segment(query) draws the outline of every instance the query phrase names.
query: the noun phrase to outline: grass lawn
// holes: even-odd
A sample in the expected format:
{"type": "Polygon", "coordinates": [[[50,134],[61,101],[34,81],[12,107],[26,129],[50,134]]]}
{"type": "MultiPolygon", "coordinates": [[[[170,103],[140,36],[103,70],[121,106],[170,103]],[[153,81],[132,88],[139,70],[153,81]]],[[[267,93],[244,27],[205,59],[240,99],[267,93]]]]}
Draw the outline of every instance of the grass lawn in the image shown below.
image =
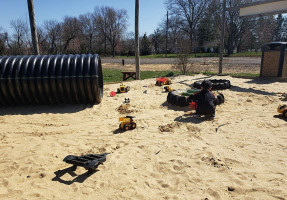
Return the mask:
{"type": "MultiPolygon", "coordinates": [[[[170,71],[141,71],[140,76],[141,76],[141,80],[146,79],[162,77],[177,76],[183,74],[179,71],[172,72],[170,71]]],[[[121,82],[123,76],[120,70],[112,69],[103,69],[103,79],[104,83],[121,82]]],[[[236,77],[251,77],[249,78],[259,77],[259,74],[243,73],[234,73],[230,74],[222,74],[224,75],[228,75],[236,77]]],[[[205,72],[202,74],[211,76],[214,75],[218,75],[217,73],[211,72],[205,72]]],[[[190,73],[187,75],[194,75],[194,73],[190,73]]],[[[134,79],[130,79],[128,80],[132,80],[134,79]]]]}
{"type": "MultiPolygon", "coordinates": [[[[111,69],[103,69],[103,79],[104,83],[117,82],[121,82],[123,77],[121,70],[111,69]]],[[[141,80],[145,79],[162,77],[166,77],[180,75],[181,73],[182,72],[161,71],[141,71],[140,74],[141,80]]],[[[128,80],[132,80],[134,79],[130,79],[128,80]]]]}

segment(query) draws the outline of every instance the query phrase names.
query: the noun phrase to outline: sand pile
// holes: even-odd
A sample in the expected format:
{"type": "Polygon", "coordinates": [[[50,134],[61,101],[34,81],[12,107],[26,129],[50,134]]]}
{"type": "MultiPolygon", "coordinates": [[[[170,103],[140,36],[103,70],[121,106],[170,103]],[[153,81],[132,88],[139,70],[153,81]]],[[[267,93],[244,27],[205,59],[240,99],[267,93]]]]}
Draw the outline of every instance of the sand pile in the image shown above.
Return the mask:
{"type": "MultiPolygon", "coordinates": [[[[167,103],[163,87],[155,86],[155,79],[127,82],[131,89],[128,93],[118,94],[113,97],[109,96],[110,91],[115,91],[119,84],[105,85],[104,96],[101,104],[88,107],[83,105],[71,106],[44,106],[9,108],[1,108],[0,123],[0,199],[7,199],[195,199],[286,199],[287,165],[287,121],[279,117],[276,109],[279,104],[287,103],[285,98],[287,82],[280,82],[276,79],[246,79],[226,77],[211,77],[229,79],[233,85],[231,89],[222,91],[225,97],[225,103],[217,107],[216,116],[213,121],[206,121],[192,117],[190,109],[172,106],[167,103]],[[108,152],[107,161],[98,167],[98,171],[90,176],[82,166],[73,172],[67,169],[72,166],[61,161],[68,155],[98,154],[108,152]],[[118,109],[126,98],[130,99],[129,108],[137,123],[137,128],[131,131],[122,132],[118,130],[120,117],[131,114],[120,114],[118,109]]],[[[179,89],[189,88],[196,81],[207,77],[199,76],[180,76],[172,79],[172,88],[179,89]]]]}

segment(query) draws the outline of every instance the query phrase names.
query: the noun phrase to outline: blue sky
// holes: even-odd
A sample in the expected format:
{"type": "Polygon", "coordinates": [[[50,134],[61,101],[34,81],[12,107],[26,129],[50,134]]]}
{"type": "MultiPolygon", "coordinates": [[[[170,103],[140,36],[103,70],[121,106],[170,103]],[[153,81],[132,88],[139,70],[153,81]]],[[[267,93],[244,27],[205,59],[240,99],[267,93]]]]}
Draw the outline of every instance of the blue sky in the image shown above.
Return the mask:
{"type": "MultiPolygon", "coordinates": [[[[74,16],[78,17],[80,14],[84,14],[89,12],[93,12],[95,6],[108,6],[113,7],[116,9],[126,9],[129,17],[128,22],[128,27],[127,32],[134,31],[134,20],[135,0],[34,0],[34,5],[36,21],[36,25],[42,25],[45,20],[53,20],[62,21],[64,16],[74,16]]],[[[166,8],[164,4],[165,0],[139,0],[140,4],[139,23],[139,30],[142,36],[145,32],[149,35],[157,28],[159,23],[165,18],[166,12],[166,8]]],[[[0,8],[0,27],[9,32],[11,31],[10,21],[20,19],[28,20],[27,21],[29,25],[29,17],[28,13],[27,0],[2,0],[0,8]]]]}

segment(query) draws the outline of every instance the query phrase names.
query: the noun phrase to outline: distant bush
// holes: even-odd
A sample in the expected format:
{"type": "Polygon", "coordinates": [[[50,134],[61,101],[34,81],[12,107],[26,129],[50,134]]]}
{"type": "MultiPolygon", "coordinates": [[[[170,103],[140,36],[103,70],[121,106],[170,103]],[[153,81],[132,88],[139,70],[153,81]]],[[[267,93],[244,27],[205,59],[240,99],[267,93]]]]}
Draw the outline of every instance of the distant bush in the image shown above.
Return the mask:
{"type": "Polygon", "coordinates": [[[174,72],[169,72],[166,76],[166,77],[170,77],[174,76],[174,72]]]}

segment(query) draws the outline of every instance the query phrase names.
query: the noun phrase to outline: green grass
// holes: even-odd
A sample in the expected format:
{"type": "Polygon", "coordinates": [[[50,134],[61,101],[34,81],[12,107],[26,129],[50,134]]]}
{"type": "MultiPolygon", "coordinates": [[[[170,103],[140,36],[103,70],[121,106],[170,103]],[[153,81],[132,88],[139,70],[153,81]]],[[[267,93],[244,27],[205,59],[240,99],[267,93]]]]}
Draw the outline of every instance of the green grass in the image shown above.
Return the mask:
{"type": "MultiPolygon", "coordinates": [[[[259,75],[261,74],[246,73],[224,73],[221,75],[226,75],[234,77],[248,77],[253,78],[261,76],[259,75]]],[[[205,75],[210,76],[218,75],[218,73],[207,71],[206,71],[201,74],[205,75]]]]}
{"type": "Polygon", "coordinates": [[[122,81],[122,78],[123,76],[120,70],[112,69],[103,69],[103,81],[104,83],[111,82],[118,82],[122,81]]]}
{"type": "MultiPolygon", "coordinates": [[[[168,71],[141,71],[140,76],[141,76],[141,80],[153,78],[163,77],[167,77],[171,75],[175,76],[183,74],[179,71],[172,71],[174,72],[168,71]]],[[[103,79],[104,83],[121,82],[123,76],[120,70],[112,69],[103,69],[103,79]]],[[[252,78],[259,77],[259,74],[245,73],[225,73],[221,75],[228,75],[234,77],[247,77],[252,78]]],[[[201,74],[208,76],[213,76],[218,75],[218,73],[207,71],[205,72],[204,72],[201,74]]],[[[188,75],[192,76],[199,73],[189,73],[188,75]]],[[[129,80],[133,80],[131,77],[129,80]]]]}
{"type": "MultiPolygon", "coordinates": [[[[112,69],[103,69],[103,79],[104,83],[117,82],[121,82],[123,77],[123,75],[120,70],[112,69]]],[[[146,79],[162,77],[167,77],[171,75],[175,75],[174,76],[182,74],[178,71],[173,72],[169,71],[141,71],[140,76],[141,76],[141,80],[146,79]]],[[[129,80],[133,80],[131,77],[129,80]]]]}
{"type": "Polygon", "coordinates": [[[231,74],[227,74],[233,77],[248,77],[253,78],[261,76],[260,75],[260,74],[246,73],[229,73],[231,74]]]}
{"type": "Polygon", "coordinates": [[[262,56],[262,52],[256,52],[258,53],[254,52],[247,52],[243,53],[239,53],[231,54],[230,57],[261,57],[262,56]]]}

